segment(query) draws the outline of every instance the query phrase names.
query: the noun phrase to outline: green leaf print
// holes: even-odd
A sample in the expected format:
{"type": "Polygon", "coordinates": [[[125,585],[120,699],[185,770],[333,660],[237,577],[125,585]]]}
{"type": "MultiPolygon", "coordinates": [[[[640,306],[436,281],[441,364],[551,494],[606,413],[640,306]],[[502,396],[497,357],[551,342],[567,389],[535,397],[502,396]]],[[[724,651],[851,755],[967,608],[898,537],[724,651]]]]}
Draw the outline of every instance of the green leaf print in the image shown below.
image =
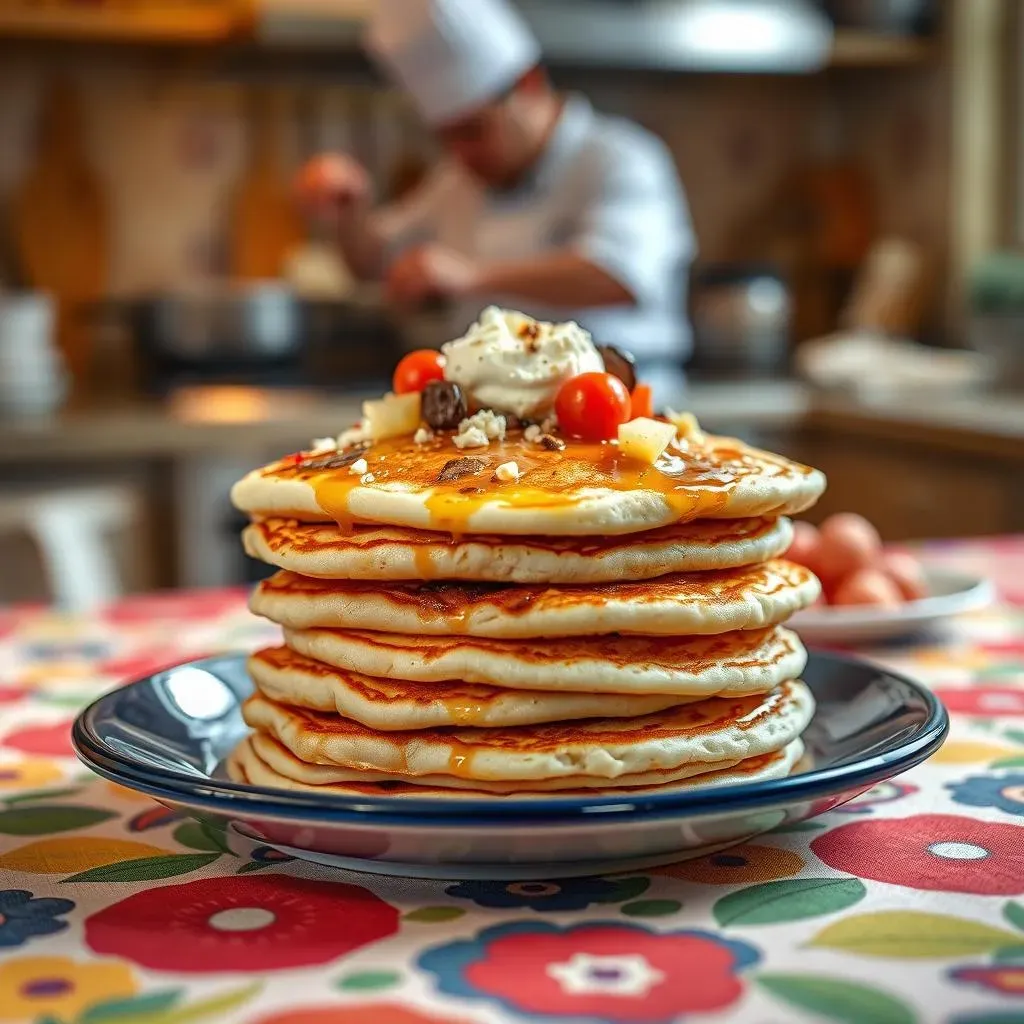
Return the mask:
{"type": "Polygon", "coordinates": [[[179,844],[195,850],[225,853],[234,855],[228,844],[226,834],[206,824],[194,821],[188,821],[178,826],[173,833],[173,837],[179,844]]]}
{"type": "Polygon", "coordinates": [[[17,807],[0,810],[0,834],[24,836],[47,835],[87,827],[117,817],[116,813],[99,808],[68,805],[43,805],[41,806],[17,807]]]}
{"type": "Polygon", "coordinates": [[[62,880],[62,884],[78,882],[132,882],[165,878],[180,875],[199,869],[219,859],[220,853],[198,853],[196,854],[176,854],[147,858],[138,858],[106,865],[81,872],[62,880]]]}
{"type": "Polygon", "coordinates": [[[246,987],[183,1006],[179,1004],[184,991],[178,990],[141,996],[113,1003],[99,1004],[91,1008],[75,1024],[190,1024],[194,1021],[211,1019],[217,1023],[228,1013],[248,1001],[260,991],[262,983],[255,983],[246,987]]]}
{"type": "Polygon", "coordinates": [[[1019,930],[1024,931],[1024,905],[1013,901],[1008,901],[1003,908],[1003,917],[1008,923],[1019,930]]]}
{"type": "Polygon", "coordinates": [[[409,912],[404,915],[402,920],[423,923],[439,923],[454,920],[463,916],[466,912],[464,908],[453,906],[427,906],[409,912]]]}
{"type": "Polygon", "coordinates": [[[776,997],[792,1005],[842,1024],[915,1024],[915,1013],[903,1002],[881,991],[858,983],[818,976],[786,974],[764,974],[756,977],[756,982],[776,997]]]}
{"type": "Polygon", "coordinates": [[[865,897],[866,889],[860,880],[852,878],[827,878],[823,879],[790,879],[763,883],[726,895],[714,904],[713,913],[718,925],[758,925],[800,920],[834,912],[852,906],[865,897]]]}
{"type": "Polygon", "coordinates": [[[164,1013],[179,1004],[184,993],[184,989],[171,990],[144,994],[94,1004],[77,1019],[75,1024],[123,1024],[126,1018],[135,1019],[156,1013],[164,1013]]]}
{"type": "Polygon", "coordinates": [[[918,911],[880,911],[843,919],[828,926],[816,935],[808,944],[813,947],[834,949],[862,955],[901,959],[945,958],[985,953],[1019,942],[1017,934],[965,919],[918,911]]]}
{"type": "Polygon", "coordinates": [[[50,790],[41,790],[22,793],[6,798],[2,802],[9,807],[20,804],[51,799],[58,797],[76,795],[82,791],[82,787],[61,788],[50,790]]]}

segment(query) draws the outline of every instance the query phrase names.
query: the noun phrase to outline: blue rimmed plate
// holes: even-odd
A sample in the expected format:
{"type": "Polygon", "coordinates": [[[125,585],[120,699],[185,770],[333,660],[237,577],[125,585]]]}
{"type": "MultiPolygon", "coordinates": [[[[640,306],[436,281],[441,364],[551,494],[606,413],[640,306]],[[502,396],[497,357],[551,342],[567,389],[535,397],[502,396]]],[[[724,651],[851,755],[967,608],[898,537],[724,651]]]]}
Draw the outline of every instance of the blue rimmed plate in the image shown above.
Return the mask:
{"type": "Polygon", "coordinates": [[[946,712],[930,692],[906,678],[859,660],[812,652],[804,677],[816,697],[818,708],[806,735],[806,768],[784,779],[633,795],[468,799],[346,798],[264,788],[229,782],[222,773],[222,761],[247,731],[239,707],[252,690],[242,654],[205,659],[170,668],[106,694],[85,710],[74,723],[73,738],[80,760],[102,776],[212,824],[305,859],[373,873],[442,878],[532,879],[594,874],[645,868],[705,854],[822,813],[923,761],[941,745],[949,726],[946,712]]]}

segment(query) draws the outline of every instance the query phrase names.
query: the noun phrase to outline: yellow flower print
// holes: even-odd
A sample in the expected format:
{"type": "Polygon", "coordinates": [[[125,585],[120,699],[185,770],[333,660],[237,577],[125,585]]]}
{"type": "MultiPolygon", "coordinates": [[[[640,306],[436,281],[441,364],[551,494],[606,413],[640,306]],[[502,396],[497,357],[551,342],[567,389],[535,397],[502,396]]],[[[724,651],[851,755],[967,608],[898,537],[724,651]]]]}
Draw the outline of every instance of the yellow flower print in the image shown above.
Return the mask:
{"type": "Polygon", "coordinates": [[[68,660],[55,661],[47,660],[34,663],[23,670],[16,676],[16,681],[21,687],[32,690],[58,691],[65,687],[74,687],[96,682],[96,669],[91,663],[68,660]]]}
{"type": "Polygon", "coordinates": [[[748,882],[767,882],[797,875],[804,866],[804,860],[795,853],[768,845],[746,844],[729,848],[715,854],[654,869],[652,873],[689,881],[720,885],[748,882]]]}
{"type": "Polygon", "coordinates": [[[0,962],[0,1021],[34,1020],[40,1017],[53,1017],[66,1020],[75,1019],[89,1006],[99,1002],[130,997],[137,989],[129,966],[115,961],[78,962],[66,957],[25,957],[0,962]]]}
{"type": "Polygon", "coordinates": [[[62,779],[64,774],[58,765],[49,760],[29,758],[17,761],[0,761],[0,790],[28,790],[43,787],[62,779]]]}
{"type": "Polygon", "coordinates": [[[155,857],[170,854],[169,850],[130,840],[89,836],[44,838],[0,854],[0,869],[35,874],[66,874],[95,868],[132,859],[155,857]]]}
{"type": "Polygon", "coordinates": [[[949,740],[932,758],[932,763],[939,764],[959,764],[984,763],[1001,758],[1013,756],[1015,752],[1014,748],[1006,746],[971,740],[949,740]]]}
{"type": "Polygon", "coordinates": [[[156,802],[152,800],[152,798],[133,790],[132,790],[113,782],[105,781],[101,784],[110,794],[119,799],[135,803],[148,804],[157,806],[156,802]]]}

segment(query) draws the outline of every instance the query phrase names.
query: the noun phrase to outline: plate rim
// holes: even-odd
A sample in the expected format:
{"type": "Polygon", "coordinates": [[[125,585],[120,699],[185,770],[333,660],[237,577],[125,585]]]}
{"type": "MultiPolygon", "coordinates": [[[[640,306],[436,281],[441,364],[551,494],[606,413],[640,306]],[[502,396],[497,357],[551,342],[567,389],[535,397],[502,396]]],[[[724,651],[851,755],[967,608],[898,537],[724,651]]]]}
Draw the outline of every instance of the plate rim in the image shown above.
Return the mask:
{"type": "MultiPolygon", "coordinates": [[[[810,651],[811,659],[867,668],[888,675],[911,687],[929,711],[919,730],[893,750],[844,765],[808,771],[776,779],[629,797],[612,794],[599,797],[547,797],[518,802],[492,798],[460,799],[457,805],[442,798],[352,797],[314,795],[173,772],[155,773],[106,746],[91,728],[91,719],[110,701],[130,687],[147,684],[156,672],[100,695],[77,715],[72,728],[72,744],[79,759],[97,774],[141,792],[215,811],[308,820],[315,817],[335,823],[452,827],[466,826],[495,827],[522,824],[622,821],[642,815],[646,819],[681,816],[705,816],[724,811],[761,810],[777,804],[816,798],[847,788],[868,787],[876,781],[898,775],[927,759],[941,746],[949,730],[949,713],[931,690],[903,674],[862,659],[831,652],[810,651]]],[[[247,656],[241,652],[187,660],[174,667],[201,666],[247,656]]]]}
{"type": "Polygon", "coordinates": [[[806,608],[794,614],[786,625],[799,633],[803,631],[823,635],[827,632],[877,628],[890,629],[919,622],[957,616],[986,607],[996,599],[996,590],[993,582],[989,577],[938,568],[925,569],[927,578],[959,579],[970,584],[951,594],[934,595],[901,604],[895,609],[884,612],[866,610],[864,606],[832,606],[806,608]],[[956,605],[949,610],[938,607],[951,602],[956,605]]]}

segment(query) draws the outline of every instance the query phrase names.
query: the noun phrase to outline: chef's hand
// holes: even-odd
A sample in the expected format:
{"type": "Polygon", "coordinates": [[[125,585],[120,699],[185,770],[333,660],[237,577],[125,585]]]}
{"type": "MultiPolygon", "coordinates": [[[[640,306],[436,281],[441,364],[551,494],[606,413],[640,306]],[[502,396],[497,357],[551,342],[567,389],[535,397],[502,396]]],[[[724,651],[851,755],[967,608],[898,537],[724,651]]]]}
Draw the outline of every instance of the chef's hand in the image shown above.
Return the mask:
{"type": "Polygon", "coordinates": [[[367,206],[371,193],[371,184],[367,172],[356,160],[341,154],[326,154],[311,159],[300,171],[295,179],[294,190],[299,203],[307,215],[328,223],[334,223],[351,213],[354,208],[367,206]]]}
{"type": "Polygon", "coordinates": [[[388,298],[399,305],[408,306],[420,305],[432,299],[458,298],[473,292],[478,278],[478,269],[471,260],[459,253],[440,245],[427,245],[410,249],[403,253],[391,264],[386,277],[386,289],[388,298]]]}

